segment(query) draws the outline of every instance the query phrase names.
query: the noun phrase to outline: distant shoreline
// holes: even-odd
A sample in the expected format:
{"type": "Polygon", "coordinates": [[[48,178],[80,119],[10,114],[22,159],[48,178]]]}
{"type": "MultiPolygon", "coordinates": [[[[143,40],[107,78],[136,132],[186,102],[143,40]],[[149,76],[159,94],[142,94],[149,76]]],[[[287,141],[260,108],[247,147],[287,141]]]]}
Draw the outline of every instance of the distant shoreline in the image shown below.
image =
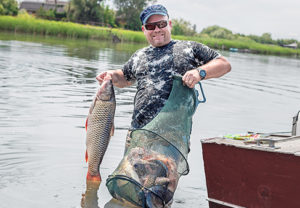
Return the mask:
{"type": "MultiPolygon", "coordinates": [[[[8,31],[18,33],[23,33],[36,35],[53,36],[67,38],[77,38],[101,40],[107,40],[116,43],[122,42],[147,43],[146,39],[142,32],[113,28],[85,25],[75,23],[58,21],[53,21],[41,19],[37,19],[29,15],[20,15],[16,17],[10,16],[0,16],[0,31],[8,31]]],[[[298,58],[300,57],[300,49],[296,49],[286,48],[274,45],[261,44],[254,41],[249,41],[231,40],[192,36],[173,36],[171,38],[181,40],[188,40],[200,42],[212,48],[223,50],[228,50],[234,52],[238,52],[260,54],[271,55],[290,56],[298,58]]]]}

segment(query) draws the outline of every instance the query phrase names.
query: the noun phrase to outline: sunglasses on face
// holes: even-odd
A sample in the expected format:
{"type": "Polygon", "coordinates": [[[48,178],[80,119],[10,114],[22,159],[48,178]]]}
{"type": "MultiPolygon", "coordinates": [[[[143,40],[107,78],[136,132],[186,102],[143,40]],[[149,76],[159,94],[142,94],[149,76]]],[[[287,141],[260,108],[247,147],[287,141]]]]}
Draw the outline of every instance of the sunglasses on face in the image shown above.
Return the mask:
{"type": "Polygon", "coordinates": [[[166,20],[161,20],[161,21],[150,23],[145,24],[146,31],[147,30],[155,30],[156,26],[160,29],[163,28],[164,28],[168,25],[168,21],[166,20]]]}

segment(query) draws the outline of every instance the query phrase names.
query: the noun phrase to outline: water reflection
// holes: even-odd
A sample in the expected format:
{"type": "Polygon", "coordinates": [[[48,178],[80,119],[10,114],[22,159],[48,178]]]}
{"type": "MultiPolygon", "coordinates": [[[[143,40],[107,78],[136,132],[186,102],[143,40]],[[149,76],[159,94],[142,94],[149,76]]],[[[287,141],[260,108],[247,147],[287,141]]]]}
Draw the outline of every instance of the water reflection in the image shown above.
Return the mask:
{"type": "MultiPolygon", "coordinates": [[[[75,57],[80,59],[84,59],[89,61],[98,60],[104,57],[108,57],[108,60],[110,60],[110,63],[114,63],[115,65],[122,64],[137,50],[145,46],[146,46],[146,42],[143,44],[133,43],[135,44],[127,43],[115,43],[108,41],[98,40],[76,39],[67,39],[51,37],[26,35],[27,34],[19,34],[0,32],[0,40],[7,40],[12,41],[14,40],[26,42],[30,43],[30,47],[32,48],[35,42],[34,46],[40,47],[42,44],[44,48],[46,45],[51,46],[57,46],[64,50],[64,55],[71,57],[75,57]]],[[[0,47],[7,51],[11,50],[9,46],[2,43],[0,47]]]]}
{"type": "Polygon", "coordinates": [[[84,208],[99,208],[98,203],[98,195],[97,195],[100,184],[101,183],[87,182],[86,185],[86,190],[84,194],[82,194],[81,203],[81,207],[84,208]]]}
{"type": "MultiPolygon", "coordinates": [[[[100,184],[101,183],[87,182],[86,185],[86,190],[84,194],[82,194],[81,199],[81,203],[80,201],[81,208],[100,208],[98,204],[98,192],[100,184]]],[[[104,206],[104,208],[139,208],[127,202],[121,202],[113,198],[111,200],[107,202],[104,206]]]]}

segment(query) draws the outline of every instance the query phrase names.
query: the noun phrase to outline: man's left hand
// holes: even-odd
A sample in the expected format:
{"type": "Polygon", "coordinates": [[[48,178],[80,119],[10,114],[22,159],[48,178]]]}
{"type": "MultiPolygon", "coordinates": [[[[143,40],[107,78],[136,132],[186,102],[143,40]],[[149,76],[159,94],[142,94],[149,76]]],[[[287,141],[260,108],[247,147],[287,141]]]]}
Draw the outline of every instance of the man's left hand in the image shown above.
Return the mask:
{"type": "Polygon", "coordinates": [[[194,70],[187,71],[184,75],[182,79],[183,83],[190,88],[194,88],[197,83],[201,80],[201,78],[197,69],[192,69],[194,70]]]}

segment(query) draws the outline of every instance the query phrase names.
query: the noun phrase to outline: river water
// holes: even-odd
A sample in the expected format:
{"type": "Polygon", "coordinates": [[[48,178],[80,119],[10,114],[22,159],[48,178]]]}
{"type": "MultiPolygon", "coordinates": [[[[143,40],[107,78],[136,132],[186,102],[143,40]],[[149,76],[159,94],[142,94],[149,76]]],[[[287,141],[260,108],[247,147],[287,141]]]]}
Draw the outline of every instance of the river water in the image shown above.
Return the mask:
{"type": "MultiPolygon", "coordinates": [[[[89,107],[98,85],[94,77],[102,71],[121,68],[135,50],[144,46],[133,44],[114,44],[107,42],[79,40],[67,40],[26,36],[17,36],[10,34],[0,34],[0,204],[0,208],[81,207],[81,199],[86,190],[85,180],[87,168],[84,158],[85,152],[85,121],[89,107]]],[[[244,133],[248,131],[267,132],[281,132],[291,131],[292,118],[300,108],[300,60],[292,58],[223,52],[222,53],[232,63],[232,72],[221,78],[203,81],[203,86],[208,101],[204,104],[200,104],[194,116],[193,127],[191,138],[191,152],[188,159],[191,169],[189,175],[181,177],[174,199],[173,208],[194,207],[208,207],[205,178],[200,139],[232,133],[244,133]]],[[[116,90],[117,107],[115,121],[115,132],[101,166],[102,183],[94,196],[94,207],[114,207],[110,201],[111,197],[106,188],[105,183],[107,176],[113,172],[123,155],[126,132],[130,124],[135,86],[116,90]]]]}

